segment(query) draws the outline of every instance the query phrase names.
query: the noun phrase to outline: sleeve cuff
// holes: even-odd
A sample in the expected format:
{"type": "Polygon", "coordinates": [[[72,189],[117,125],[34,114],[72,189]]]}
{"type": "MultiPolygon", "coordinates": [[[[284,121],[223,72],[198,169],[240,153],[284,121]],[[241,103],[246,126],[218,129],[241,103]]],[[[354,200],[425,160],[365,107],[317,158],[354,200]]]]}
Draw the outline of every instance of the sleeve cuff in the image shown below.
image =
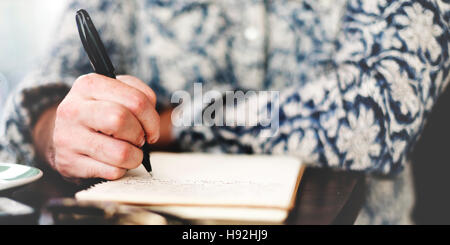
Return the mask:
{"type": "Polygon", "coordinates": [[[20,164],[30,165],[34,165],[37,159],[33,144],[32,131],[40,116],[45,110],[61,101],[70,89],[68,85],[63,83],[48,84],[19,89],[15,91],[13,95],[9,98],[0,122],[0,143],[2,146],[0,149],[0,159],[4,160],[13,161],[20,164]]]}

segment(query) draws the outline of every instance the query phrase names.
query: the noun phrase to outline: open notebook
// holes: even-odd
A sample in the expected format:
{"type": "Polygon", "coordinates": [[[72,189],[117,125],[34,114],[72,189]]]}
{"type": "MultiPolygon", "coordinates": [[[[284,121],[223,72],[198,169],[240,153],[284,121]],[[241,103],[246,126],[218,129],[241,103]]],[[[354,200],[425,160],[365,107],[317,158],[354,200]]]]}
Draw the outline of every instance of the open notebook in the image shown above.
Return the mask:
{"type": "Polygon", "coordinates": [[[143,166],[130,171],[120,180],[104,182],[76,194],[77,200],[98,201],[109,201],[150,206],[151,209],[166,212],[189,219],[199,219],[230,223],[281,223],[286,219],[289,210],[293,207],[298,186],[303,172],[304,166],[296,158],[281,156],[208,154],[198,153],[151,153],[151,160],[153,171],[151,175],[146,172],[143,166]]]}

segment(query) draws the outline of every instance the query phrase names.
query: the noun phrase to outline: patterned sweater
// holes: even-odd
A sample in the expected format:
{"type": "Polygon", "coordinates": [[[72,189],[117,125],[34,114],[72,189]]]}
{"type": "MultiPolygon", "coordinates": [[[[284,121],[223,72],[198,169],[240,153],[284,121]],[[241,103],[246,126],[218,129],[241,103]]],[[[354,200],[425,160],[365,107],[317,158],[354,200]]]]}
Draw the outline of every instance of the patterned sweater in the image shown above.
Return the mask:
{"type": "MultiPolygon", "coordinates": [[[[201,81],[207,89],[228,90],[279,90],[279,131],[272,137],[262,137],[265,127],[211,126],[187,126],[174,129],[176,139],[184,150],[260,154],[289,154],[315,166],[367,172],[368,185],[367,200],[357,220],[358,224],[388,224],[409,223],[409,214],[414,200],[407,156],[420,135],[428,114],[449,81],[449,33],[450,3],[444,0],[222,0],[136,0],[132,1],[80,0],[71,2],[63,16],[51,50],[10,96],[0,123],[0,159],[32,164],[35,155],[30,132],[43,110],[61,100],[78,76],[92,71],[79,39],[74,20],[75,9],[84,8],[91,14],[118,73],[136,75],[154,89],[158,97],[157,109],[162,110],[170,105],[171,94],[178,90],[192,91],[193,83],[201,81]]],[[[261,108],[269,106],[273,102],[269,98],[261,108]]]]}

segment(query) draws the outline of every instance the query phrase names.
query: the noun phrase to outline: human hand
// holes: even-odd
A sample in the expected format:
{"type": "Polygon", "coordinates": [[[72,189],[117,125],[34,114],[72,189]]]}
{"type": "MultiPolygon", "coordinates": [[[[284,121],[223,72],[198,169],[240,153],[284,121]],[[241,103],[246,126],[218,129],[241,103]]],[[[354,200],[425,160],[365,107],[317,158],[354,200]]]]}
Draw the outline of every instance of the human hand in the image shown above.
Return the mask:
{"type": "Polygon", "coordinates": [[[123,176],[127,169],[132,169],[139,166],[143,158],[143,153],[139,148],[146,142],[153,144],[159,139],[160,118],[155,109],[156,95],[145,83],[132,76],[119,76],[115,79],[96,74],[89,74],[80,77],[76,80],[69,93],[59,105],[54,114],[54,129],[48,133],[50,142],[43,155],[53,168],[65,177],[74,178],[102,178],[110,180],[117,179],[123,176]]]}

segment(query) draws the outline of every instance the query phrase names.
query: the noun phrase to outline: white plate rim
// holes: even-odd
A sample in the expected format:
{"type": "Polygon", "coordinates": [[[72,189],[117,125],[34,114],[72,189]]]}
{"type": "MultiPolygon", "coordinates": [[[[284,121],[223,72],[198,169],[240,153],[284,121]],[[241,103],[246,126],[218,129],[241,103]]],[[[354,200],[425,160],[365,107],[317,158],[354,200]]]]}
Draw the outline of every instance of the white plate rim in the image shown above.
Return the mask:
{"type": "Polygon", "coordinates": [[[43,176],[43,172],[39,169],[31,166],[23,165],[12,163],[10,163],[0,162],[0,166],[2,166],[6,165],[12,167],[18,166],[30,168],[28,169],[34,169],[38,171],[38,174],[34,175],[34,176],[18,179],[19,180],[8,181],[5,183],[0,183],[0,191],[1,191],[15,187],[16,187],[27,184],[33,182],[37,180],[43,176]]]}

